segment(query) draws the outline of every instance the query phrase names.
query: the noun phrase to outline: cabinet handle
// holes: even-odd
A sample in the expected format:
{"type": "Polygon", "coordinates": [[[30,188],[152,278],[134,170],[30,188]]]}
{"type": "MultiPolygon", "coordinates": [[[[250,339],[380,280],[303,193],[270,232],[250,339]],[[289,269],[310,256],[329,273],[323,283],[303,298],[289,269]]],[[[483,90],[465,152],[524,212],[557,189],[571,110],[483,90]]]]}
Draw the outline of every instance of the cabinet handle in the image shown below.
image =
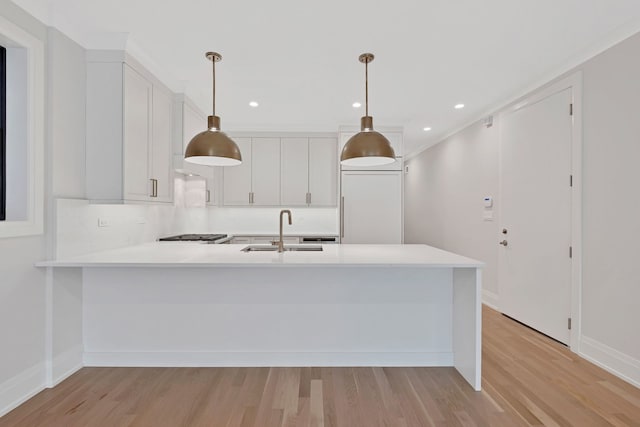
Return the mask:
{"type": "Polygon", "coordinates": [[[210,195],[210,190],[207,189],[206,192],[206,201],[208,204],[211,200],[210,195]]]}
{"type": "Polygon", "coordinates": [[[150,197],[157,197],[158,193],[157,192],[157,183],[158,183],[157,179],[152,179],[154,178],[150,179],[152,186],[151,194],[150,197]]]}
{"type": "Polygon", "coordinates": [[[341,198],[340,221],[340,235],[341,239],[344,238],[344,201],[345,199],[343,195],[341,198]]]}
{"type": "Polygon", "coordinates": [[[306,202],[307,204],[311,204],[311,193],[307,193],[306,196],[306,202]]]}
{"type": "Polygon", "coordinates": [[[251,192],[249,194],[249,204],[253,204],[254,202],[254,194],[255,193],[251,192]]]}

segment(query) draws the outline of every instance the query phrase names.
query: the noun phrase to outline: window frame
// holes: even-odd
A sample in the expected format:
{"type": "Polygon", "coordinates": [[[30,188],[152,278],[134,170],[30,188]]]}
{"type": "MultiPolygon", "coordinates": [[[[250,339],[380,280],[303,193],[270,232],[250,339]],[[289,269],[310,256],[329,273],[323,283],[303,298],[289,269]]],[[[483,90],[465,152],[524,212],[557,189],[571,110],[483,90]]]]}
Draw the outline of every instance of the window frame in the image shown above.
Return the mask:
{"type": "MultiPolygon", "coordinates": [[[[26,144],[26,158],[23,165],[18,166],[24,167],[28,181],[26,185],[27,213],[25,220],[8,220],[0,221],[0,239],[22,236],[41,235],[44,230],[44,212],[45,198],[44,183],[45,171],[44,150],[45,128],[44,123],[46,99],[45,94],[45,40],[31,33],[0,15],[0,44],[8,50],[15,48],[24,49],[26,53],[27,108],[26,141],[20,141],[26,144]]],[[[11,145],[11,141],[7,139],[5,148],[11,145]]],[[[8,88],[11,82],[7,82],[8,88]]]]}
{"type": "Polygon", "coordinates": [[[6,218],[6,139],[5,135],[6,123],[6,49],[0,44],[0,221],[4,221],[6,218]]]}

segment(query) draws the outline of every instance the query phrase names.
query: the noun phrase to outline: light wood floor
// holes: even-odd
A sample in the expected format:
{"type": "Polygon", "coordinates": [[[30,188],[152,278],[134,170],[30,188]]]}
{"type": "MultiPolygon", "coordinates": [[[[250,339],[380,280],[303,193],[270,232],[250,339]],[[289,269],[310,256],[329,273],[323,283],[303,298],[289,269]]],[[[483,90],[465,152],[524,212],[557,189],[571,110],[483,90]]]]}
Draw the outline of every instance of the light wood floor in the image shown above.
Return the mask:
{"type": "Polygon", "coordinates": [[[483,392],[474,392],[453,368],[84,368],[53,389],[46,390],[0,419],[0,426],[65,426],[148,426],[153,427],[172,426],[347,426],[551,426],[640,426],[640,390],[622,381],[578,357],[563,346],[485,307],[483,314],[483,392]]]}

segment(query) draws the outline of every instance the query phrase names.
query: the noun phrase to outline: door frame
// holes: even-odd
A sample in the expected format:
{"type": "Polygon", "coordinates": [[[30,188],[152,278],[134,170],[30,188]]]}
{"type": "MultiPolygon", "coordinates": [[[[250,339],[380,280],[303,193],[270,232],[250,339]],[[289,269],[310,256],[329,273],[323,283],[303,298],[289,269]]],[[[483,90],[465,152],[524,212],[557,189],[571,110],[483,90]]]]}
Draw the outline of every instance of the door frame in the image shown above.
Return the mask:
{"type": "MultiPolygon", "coordinates": [[[[500,112],[500,125],[504,116],[536,103],[558,92],[571,88],[573,109],[572,114],[571,157],[570,173],[572,177],[571,206],[571,224],[570,229],[572,253],[571,272],[571,298],[570,302],[571,310],[571,326],[569,344],[570,350],[576,353],[580,352],[582,293],[582,100],[583,80],[582,71],[577,71],[525,96],[500,112]]],[[[499,188],[500,200],[502,200],[503,188],[502,147],[503,141],[502,132],[499,132],[499,188]]],[[[500,219],[503,215],[501,202],[500,207],[500,219]]],[[[499,260],[498,271],[502,268],[499,260]]]]}

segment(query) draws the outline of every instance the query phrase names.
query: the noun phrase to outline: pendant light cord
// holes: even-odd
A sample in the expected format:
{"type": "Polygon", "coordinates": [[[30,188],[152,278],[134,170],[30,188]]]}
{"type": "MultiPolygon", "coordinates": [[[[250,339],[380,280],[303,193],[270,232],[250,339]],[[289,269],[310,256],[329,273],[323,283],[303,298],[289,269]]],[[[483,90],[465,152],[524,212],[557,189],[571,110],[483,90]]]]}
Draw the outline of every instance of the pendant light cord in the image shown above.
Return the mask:
{"type": "Polygon", "coordinates": [[[365,115],[368,116],[368,66],[369,60],[365,60],[365,93],[366,91],[365,98],[365,106],[366,104],[365,111],[365,115]]]}
{"type": "Polygon", "coordinates": [[[213,80],[213,89],[212,93],[213,97],[213,116],[215,116],[215,109],[216,89],[215,70],[215,60],[212,60],[213,80]]]}

